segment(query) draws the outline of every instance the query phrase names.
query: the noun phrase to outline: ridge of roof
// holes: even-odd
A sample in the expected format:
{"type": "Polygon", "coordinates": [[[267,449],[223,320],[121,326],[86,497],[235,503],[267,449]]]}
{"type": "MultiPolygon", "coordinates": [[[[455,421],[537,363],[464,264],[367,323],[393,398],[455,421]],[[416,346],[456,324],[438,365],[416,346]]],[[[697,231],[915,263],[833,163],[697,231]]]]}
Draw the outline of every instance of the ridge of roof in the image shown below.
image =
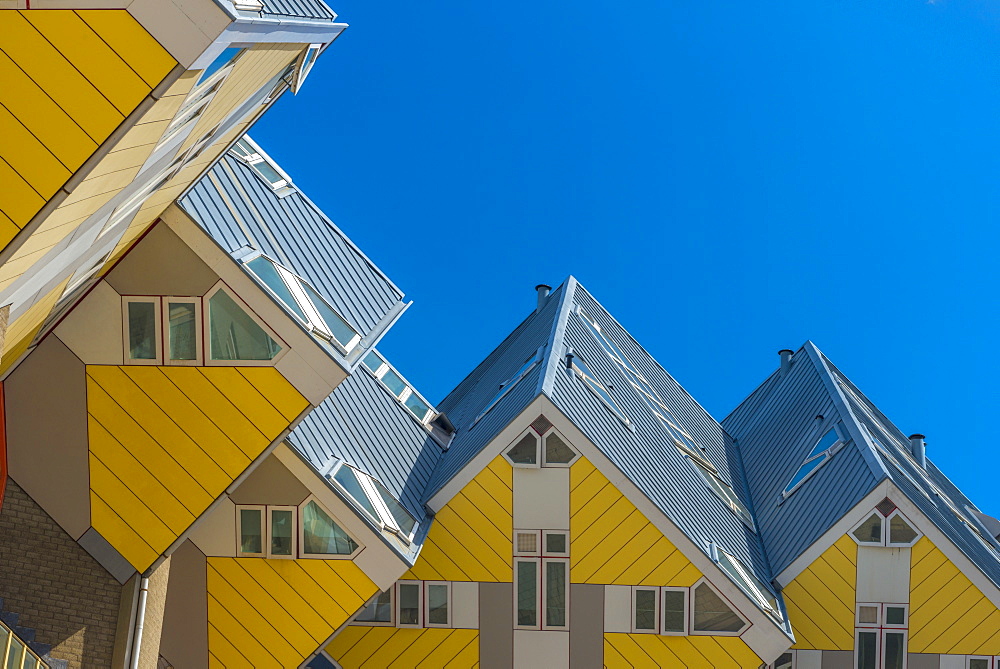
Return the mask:
{"type": "Polygon", "coordinates": [[[573,275],[569,275],[555,291],[560,291],[559,302],[551,331],[546,344],[546,349],[542,363],[544,370],[539,379],[536,395],[543,394],[551,398],[554,379],[558,371],[558,362],[561,355],[555,355],[556,341],[561,341],[564,336],[566,325],[573,302],[572,294],[574,294],[579,284],[573,275]]]}

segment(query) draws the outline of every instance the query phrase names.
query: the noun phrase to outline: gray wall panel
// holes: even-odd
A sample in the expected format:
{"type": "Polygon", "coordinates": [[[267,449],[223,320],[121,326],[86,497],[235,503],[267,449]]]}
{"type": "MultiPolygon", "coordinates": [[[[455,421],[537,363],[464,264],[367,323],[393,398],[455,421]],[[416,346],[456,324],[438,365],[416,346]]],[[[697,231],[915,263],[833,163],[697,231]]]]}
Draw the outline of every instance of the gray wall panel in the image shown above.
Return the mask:
{"type": "Polygon", "coordinates": [[[479,583],[480,617],[480,636],[479,640],[480,656],[480,665],[482,669],[511,669],[513,663],[513,583],[479,583]]]}
{"type": "Polygon", "coordinates": [[[604,585],[572,584],[570,588],[570,666],[574,669],[601,669],[604,665],[603,659],[604,649],[604,585]]]}

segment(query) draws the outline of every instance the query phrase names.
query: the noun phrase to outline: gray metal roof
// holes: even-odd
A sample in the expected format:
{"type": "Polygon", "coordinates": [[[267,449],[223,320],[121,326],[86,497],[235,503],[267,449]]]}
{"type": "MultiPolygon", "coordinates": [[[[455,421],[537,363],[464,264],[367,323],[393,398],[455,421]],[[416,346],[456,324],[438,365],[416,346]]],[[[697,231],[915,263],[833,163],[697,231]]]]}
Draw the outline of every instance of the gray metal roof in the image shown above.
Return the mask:
{"type": "Polygon", "coordinates": [[[262,0],[263,8],[257,13],[262,17],[310,19],[329,21],[334,21],[338,16],[323,0],[262,0]]]}
{"type": "Polygon", "coordinates": [[[386,315],[398,307],[403,294],[350,240],[336,225],[293,184],[278,193],[254,170],[238,157],[227,152],[214,167],[185,193],[178,203],[225,249],[234,255],[252,248],[264,253],[309,281],[362,336],[372,331],[386,315]]]}

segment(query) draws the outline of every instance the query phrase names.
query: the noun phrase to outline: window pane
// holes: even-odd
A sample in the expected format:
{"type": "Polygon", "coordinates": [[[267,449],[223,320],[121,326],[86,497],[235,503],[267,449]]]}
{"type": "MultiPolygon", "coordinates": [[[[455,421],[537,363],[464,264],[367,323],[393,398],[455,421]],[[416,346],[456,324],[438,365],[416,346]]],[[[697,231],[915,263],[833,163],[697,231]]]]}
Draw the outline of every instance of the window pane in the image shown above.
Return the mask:
{"type": "Polygon", "coordinates": [[[635,609],[634,613],[636,630],[656,630],[656,598],[657,594],[655,590],[636,590],[634,603],[635,609]]]}
{"type": "Polygon", "coordinates": [[[664,605],[663,610],[664,626],[663,631],[668,632],[686,632],[684,603],[685,597],[685,593],[681,591],[667,590],[664,593],[664,605]]]}
{"type": "Polygon", "coordinates": [[[284,303],[304,322],[308,322],[308,319],[296,301],[271,261],[263,257],[258,257],[247,263],[247,267],[284,303]]]}
{"type": "Polygon", "coordinates": [[[379,493],[384,503],[388,508],[397,525],[404,535],[409,536],[412,532],[416,524],[415,519],[402,505],[395,497],[381,482],[376,479],[372,479],[374,486],[379,493]]]}
{"type": "Polygon", "coordinates": [[[517,553],[538,553],[538,540],[536,532],[517,532],[517,553]]]}
{"type": "Polygon", "coordinates": [[[819,454],[833,446],[838,441],[839,437],[835,429],[830,429],[820,440],[811,452],[808,457],[812,457],[819,454]]]}
{"type": "Polygon", "coordinates": [[[546,603],[545,611],[546,618],[544,623],[548,626],[561,627],[566,625],[566,563],[559,561],[545,561],[545,575],[546,581],[545,588],[546,603]]]}
{"type": "Polygon", "coordinates": [[[349,555],[355,551],[358,546],[335,521],[326,514],[315,501],[310,501],[303,509],[302,513],[303,531],[303,554],[320,554],[349,555]]]}
{"type": "Polygon", "coordinates": [[[901,516],[897,515],[890,519],[889,523],[890,543],[897,544],[908,544],[914,540],[917,536],[917,532],[907,524],[901,516]]]}
{"type": "Polygon", "coordinates": [[[900,633],[885,632],[885,656],[884,669],[903,669],[904,653],[904,635],[900,633]]]}
{"type": "Polygon", "coordinates": [[[220,289],[209,300],[209,319],[211,359],[216,360],[272,360],[282,348],[224,291],[220,289]]]}
{"type": "Polygon", "coordinates": [[[271,165],[265,161],[261,161],[252,164],[253,169],[257,171],[261,176],[273,186],[286,181],[284,177],[271,165]]]}
{"type": "Polygon", "coordinates": [[[989,669],[989,659],[969,659],[969,669],[989,669]]]}
{"type": "Polygon", "coordinates": [[[860,606],[858,612],[858,622],[862,624],[878,624],[878,619],[879,607],[875,606],[860,606]]]}
{"type": "Polygon", "coordinates": [[[373,372],[377,371],[384,361],[379,355],[371,351],[363,360],[364,365],[373,372]]]}
{"type": "Polygon", "coordinates": [[[774,669],[792,669],[792,653],[783,653],[774,664],[774,669]]]}
{"type": "Polygon", "coordinates": [[[574,452],[556,433],[550,433],[545,439],[545,461],[549,463],[555,463],[560,464],[569,463],[575,456],[574,452]]]}
{"type": "Polygon", "coordinates": [[[334,311],[320,295],[308,284],[304,282],[300,282],[304,290],[316,309],[320,316],[325,322],[334,338],[342,345],[346,347],[354,338],[357,334],[353,328],[338,314],[334,311]]]}
{"type": "Polygon", "coordinates": [[[271,546],[270,553],[274,555],[292,555],[292,540],[294,528],[294,513],[290,510],[271,510],[271,546]]]}
{"type": "Polygon", "coordinates": [[[414,393],[411,393],[404,404],[413,414],[418,420],[423,421],[430,410],[429,406],[414,393]]]}
{"type": "Polygon", "coordinates": [[[306,669],[336,669],[336,666],[321,653],[314,658],[306,665],[306,669]]]}
{"type": "Polygon", "coordinates": [[[537,613],[537,563],[533,561],[517,561],[517,580],[517,625],[522,626],[534,626],[538,624],[537,613]]]}
{"type": "Polygon", "coordinates": [[[400,616],[399,624],[408,625],[415,625],[419,624],[420,593],[420,584],[404,584],[399,584],[400,616]]]}
{"type": "Polygon", "coordinates": [[[236,58],[244,49],[236,47],[229,47],[224,50],[201,74],[196,84],[199,84],[209,78],[213,74],[235,60],[236,58]]]}
{"type": "Polygon", "coordinates": [[[243,553],[259,554],[263,552],[262,545],[262,511],[259,509],[240,509],[240,526],[241,530],[240,547],[240,551],[243,553]]]}
{"type": "Polygon", "coordinates": [[[169,356],[170,360],[195,360],[197,356],[196,304],[188,302],[181,302],[177,303],[171,302],[168,306],[169,356]]]}
{"type": "Polygon", "coordinates": [[[406,387],[405,383],[397,373],[390,368],[384,374],[381,378],[382,383],[389,389],[392,394],[398,398],[406,387]]]}
{"type": "Polygon", "coordinates": [[[427,589],[428,605],[428,623],[433,624],[447,625],[449,623],[448,610],[448,586],[430,584],[427,589]]]}
{"type": "Polygon", "coordinates": [[[380,593],[377,598],[364,609],[354,620],[358,622],[381,622],[388,623],[392,622],[391,614],[392,606],[391,590],[380,593]]]}
{"type": "Polygon", "coordinates": [[[873,514],[859,527],[855,530],[853,534],[860,542],[871,543],[881,543],[881,534],[882,520],[879,515],[873,514]]]}
{"type": "Polygon", "coordinates": [[[537,464],[537,438],[531,434],[527,434],[506,453],[513,463],[522,464],[537,464]]]}
{"type": "Polygon", "coordinates": [[[859,632],[858,637],[857,660],[857,669],[877,669],[877,638],[878,636],[876,632],[859,632]]]}
{"type": "Polygon", "coordinates": [[[706,584],[702,583],[694,590],[694,606],[693,629],[697,631],[708,631],[735,632],[740,630],[744,627],[744,623],[734,611],[706,584]]]}
{"type": "Polygon", "coordinates": [[[153,302],[128,302],[129,343],[130,359],[147,360],[156,359],[156,308],[153,302]]]}
{"type": "Polygon", "coordinates": [[[901,607],[886,606],[886,624],[897,625],[901,625],[905,623],[905,609],[901,607]]]}
{"type": "Polygon", "coordinates": [[[551,533],[546,535],[545,540],[545,552],[548,554],[563,554],[567,553],[567,538],[565,534],[559,533],[551,533]]]}
{"type": "Polygon", "coordinates": [[[828,456],[823,456],[807,462],[802,465],[793,477],[786,488],[786,492],[790,490],[806,478],[809,474],[820,466],[828,456]]]}
{"type": "Polygon", "coordinates": [[[22,659],[24,650],[24,646],[17,638],[12,636],[10,640],[10,647],[6,665],[6,669],[21,669],[22,659]]]}
{"type": "Polygon", "coordinates": [[[358,475],[352,467],[343,464],[337,471],[333,478],[338,483],[372,516],[377,520],[379,516],[364,489],[359,482],[358,475]]]}

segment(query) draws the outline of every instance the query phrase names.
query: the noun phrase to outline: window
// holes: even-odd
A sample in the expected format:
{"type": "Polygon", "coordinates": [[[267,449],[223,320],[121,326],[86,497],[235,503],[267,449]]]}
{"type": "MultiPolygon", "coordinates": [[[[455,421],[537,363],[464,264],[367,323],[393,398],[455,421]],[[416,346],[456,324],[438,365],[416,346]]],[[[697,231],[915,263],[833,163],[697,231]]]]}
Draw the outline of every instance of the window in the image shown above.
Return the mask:
{"type": "Polygon", "coordinates": [[[782,654],[775,662],[768,666],[768,669],[795,669],[795,651],[791,650],[782,654]]]}
{"type": "Polygon", "coordinates": [[[451,593],[450,582],[425,582],[426,589],[424,619],[427,627],[449,627],[451,623],[450,615],[451,603],[451,593]]]}
{"type": "Polygon", "coordinates": [[[425,426],[437,415],[428,402],[382,357],[375,351],[371,351],[363,360],[364,365],[381,383],[384,388],[419,422],[425,426]]]}
{"type": "Polygon", "coordinates": [[[779,622],[784,619],[778,604],[777,598],[766,585],[757,578],[748,567],[734,557],[718,548],[718,564],[730,577],[745,592],[765,611],[773,618],[779,622]]]}
{"type": "Polygon", "coordinates": [[[221,282],[205,297],[208,313],[207,336],[209,347],[209,354],[205,364],[211,365],[217,361],[238,362],[244,364],[262,363],[274,360],[284,348],[276,340],[276,335],[270,332],[256,316],[251,314],[244,304],[223,288],[221,282]]]}
{"type": "Polygon", "coordinates": [[[236,506],[237,520],[237,557],[250,557],[285,558],[289,559],[349,557],[356,553],[360,547],[317,501],[313,496],[299,506],[241,505],[236,506]]]}
{"type": "Polygon", "coordinates": [[[908,614],[908,605],[899,603],[858,603],[856,613],[855,666],[859,669],[905,669],[907,660],[908,614]]]}
{"type": "MultiPolygon", "coordinates": [[[[528,430],[515,440],[512,446],[505,452],[505,456],[514,467],[568,467],[577,459],[578,454],[552,426],[545,420],[548,426],[544,432],[539,432],[537,426],[540,420],[536,420],[528,430]]],[[[538,418],[544,420],[544,415],[538,418]]]]}
{"type": "Polygon", "coordinates": [[[270,158],[250,137],[246,135],[237,141],[232,150],[244,162],[274,191],[280,196],[288,195],[293,191],[291,187],[291,178],[280,169],[270,158]]]}
{"type": "Polygon", "coordinates": [[[687,618],[689,590],[686,588],[662,587],[662,633],[669,635],[682,635],[687,633],[687,618]]]}
{"type": "Polygon", "coordinates": [[[322,48],[322,44],[311,44],[301,56],[292,85],[293,94],[296,94],[301,87],[311,70],[322,48]]]}
{"type": "Polygon", "coordinates": [[[352,621],[357,624],[405,627],[451,627],[453,623],[452,616],[452,590],[450,582],[437,581],[401,580],[387,591],[379,593],[352,621]]]}
{"type": "Polygon", "coordinates": [[[632,587],[632,631],[636,633],[657,633],[659,629],[658,622],[658,612],[659,588],[653,587],[632,587]]]}
{"type": "Polygon", "coordinates": [[[624,415],[610,394],[608,390],[596,377],[586,364],[578,357],[572,357],[571,368],[576,373],[577,377],[583,381],[591,392],[595,394],[614,414],[624,425],[629,426],[631,421],[624,415]]]}
{"type": "Polygon", "coordinates": [[[514,545],[514,589],[515,627],[521,629],[568,630],[569,546],[568,531],[515,530],[514,545]]]}
{"type": "Polygon", "coordinates": [[[993,669],[992,657],[982,656],[970,656],[967,660],[966,669],[993,669]]]}
{"type": "Polygon", "coordinates": [[[845,429],[842,424],[838,423],[823,434],[813,447],[782,493],[783,498],[786,498],[794,492],[839,450],[848,440],[845,429]]]}
{"type": "Polygon", "coordinates": [[[396,584],[397,596],[397,627],[422,627],[421,610],[421,583],[417,581],[401,581],[396,584]]]}
{"type": "Polygon", "coordinates": [[[569,466],[575,459],[577,454],[563,439],[560,435],[553,430],[544,436],[543,461],[543,466],[569,466]]]}
{"type": "Polygon", "coordinates": [[[713,492],[724,502],[726,506],[744,522],[750,529],[755,530],[753,518],[749,511],[743,504],[729,484],[719,474],[713,465],[703,458],[699,457],[692,457],[690,453],[685,453],[686,458],[689,463],[713,492]]]}
{"type": "Polygon", "coordinates": [[[236,47],[228,47],[222,51],[202,73],[196,83],[196,87],[209,79],[217,72],[232,65],[236,60],[246,49],[236,47]]]}
{"type": "Polygon", "coordinates": [[[201,365],[201,351],[202,313],[200,298],[163,297],[165,347],[167,364],[190,365],[201,365]]]}
{"type": "Polygon", "coordinates": [[[692,588],[693,608],[691,624],[691,634],[732,635],[738,635],[748,624],[715,590],[706,580],[703,579],[692,588]]]}
{"type": "Polygon", "coordinates": [[[342,463],[326,478],[338,484],[375,523],[392,532],[408,543],[412,537],[418,523],[412,515],[381,482],[347,463],[342,463]]]}
{"type": "Polygon", "coordinates": [[[380,593],[355,617],[354,622],[363,623],[367,623],[373,625],[389,625],[393,624],[393,611],[392,588],[388,590],[380,593]]]}
{"type": "Polygon", "coordinates": [[[913,546],[922,535],[913,526],[902,514],[891,500],[885,498],[870,515],[851,531],[851,535],[857,543],[864,545],[895,547],[906,547],[913,546]]]}
{"type": "Polygon", "coordinates": [[[476,425],[508,392],[531,371],[541,358],[542,348],[539,348],[531,357],[526,360],[513,376],[501,384],[497,393],[473,422],[470,429],[476,425]]]}
{"type": "Polygon", "coordinates": [[[160,364],[161,356],[162,329],[160,317],[160,299],[156,297],[122,297],[123,318],[124,355],[126,364],[140,364],[155,365],[160,364]]]}

